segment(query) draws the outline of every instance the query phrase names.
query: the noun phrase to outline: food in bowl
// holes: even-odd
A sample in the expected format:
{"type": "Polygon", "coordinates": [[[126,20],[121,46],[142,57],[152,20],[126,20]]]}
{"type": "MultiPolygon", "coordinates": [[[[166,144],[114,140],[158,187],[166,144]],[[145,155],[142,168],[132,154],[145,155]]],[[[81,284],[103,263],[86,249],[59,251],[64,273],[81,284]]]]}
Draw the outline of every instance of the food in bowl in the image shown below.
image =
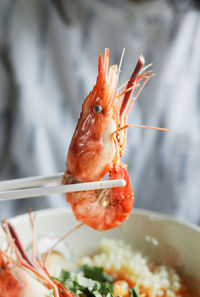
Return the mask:
{"type": "MultiPolygon", "coordinates": [[[[3,297],[60,297],[64,296],[71,297],[75,296],[79,297],[110,297],[114,296],[129,297],[156,297],[160,296],[169,297],[189,297],[198,296],[192,293],[175,270],[164,265],[156,265],[147,257],[140,252],[133,250],[130,245],[121,240],[103,239],[100,245],[100,251],[92,255],[86,255],[77,259],[77,265],[67,271],[63,270],[58,276],[51,275],[45,264],[47,258],[39,255],[35,238],[33,217],[31,220],[33,231],[33,250],[32,257],[29,257],[22,246],[15,230],[11,224],[4,222],[2,226],[6,235],[7,244],[0,251],[0,296],[3,297]],[[34,251],[36,252],[37,258],[34,257],[34,251]]],[[[57,261],[49,261],[51,266],[55,266],[57,261]]],[[[52,254],[55,260],[55,253],[52,254]]]]}
{"type": "Polygon", "coordinates": [[[104,271],[114,278],[114,295],[127,296],[132,296],[155,297],[162,296],[173,297],[178,296],[180,297],[193,296],[189,289],[174,268],[167,267],[166,265],[158,265],[152,262],[150,258],[146,256],[140,251],[136,251],[128,244],[121,240],[105,239],[107,238],[101,240],[100,245],[100,251],[96,254],[92,256],[82,257],[77,264],[81,265],[98,266],[103,267],[104,271]],[[134,294],[130,290],[138,290],[134,294]]]}

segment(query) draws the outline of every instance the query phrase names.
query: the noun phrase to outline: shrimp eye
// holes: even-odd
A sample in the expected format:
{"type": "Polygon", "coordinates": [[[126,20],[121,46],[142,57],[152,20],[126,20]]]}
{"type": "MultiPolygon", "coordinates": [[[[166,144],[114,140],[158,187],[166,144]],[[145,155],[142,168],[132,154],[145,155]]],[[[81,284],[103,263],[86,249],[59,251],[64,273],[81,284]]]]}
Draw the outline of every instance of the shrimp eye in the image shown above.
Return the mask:
{"type": "Polygon", "coordinates": [[[102,109],[101,105],[96,105],[94,109],[94,112],[97,113],[101,113],[102,109]]]}

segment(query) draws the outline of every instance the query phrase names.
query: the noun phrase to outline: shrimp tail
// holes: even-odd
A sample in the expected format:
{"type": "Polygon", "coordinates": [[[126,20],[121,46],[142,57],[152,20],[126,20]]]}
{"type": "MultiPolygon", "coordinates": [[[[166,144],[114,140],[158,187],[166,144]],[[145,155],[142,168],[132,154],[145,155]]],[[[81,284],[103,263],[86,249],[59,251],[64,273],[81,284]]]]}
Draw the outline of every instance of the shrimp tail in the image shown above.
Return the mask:
{"type": "Polygon", "coordinates": [[[127,169],[126,171],[126,166],[122,163],[118,165],[114,163],[110,172],[110,178],[111,180],[118,179],[123,179],[127,182],[126,183],[125,187],[120,187],[111,189],[112,191],[113,200],[119,203],[123,208],[123,212],[118,214],[120,214],[119,219],[122,221],[127,218],[130,213],[131,212],[134,200],[134,195],[132,190],[131,183],[129,177],[127,169]],[[122,216],[123,213],[123,218],[122,216]]]}
{"type": "Polygon", "coordinates": [[[117,227],[128,217],[132,209],[134,199],[134,195],[132,191],[130,180],[126,169],[124,164],[117,164],[113,163],[111,167],[109,175],[109,179],[124,179],[126,182],[126,186],[117,188],[97,190],[93,191],[84,191],[73,193],[66,193],[66,200],[71,206],[73,212],[77,220],[82,222],[95,230],[102,231],[117,227]]]}

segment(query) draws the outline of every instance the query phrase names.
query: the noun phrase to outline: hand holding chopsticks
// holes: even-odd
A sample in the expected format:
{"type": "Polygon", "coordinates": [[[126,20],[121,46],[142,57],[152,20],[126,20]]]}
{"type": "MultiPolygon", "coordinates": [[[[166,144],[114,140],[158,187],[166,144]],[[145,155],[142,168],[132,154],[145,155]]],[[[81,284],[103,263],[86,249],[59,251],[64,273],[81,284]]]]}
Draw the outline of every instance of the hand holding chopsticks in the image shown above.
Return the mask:
{"type": "Polygon", "coordinates": [[[60,184],[56,186],[42,187],[36,187],[39,186],[44,185],[49,183],[60,182],[63,175],[63,173],[58,173],[51,176],[41,176],[29,178],[15,179],[14,180],[2,181],[0,183],[0,201],[36,197],[46,196],[46,195],[71,192],[84,191],[102,189],[118,187],[122,187],[126,184],[125,180],[121,179],[117,180],[112,180],[93,182],[81,183],[65,185],[60,184]]]}

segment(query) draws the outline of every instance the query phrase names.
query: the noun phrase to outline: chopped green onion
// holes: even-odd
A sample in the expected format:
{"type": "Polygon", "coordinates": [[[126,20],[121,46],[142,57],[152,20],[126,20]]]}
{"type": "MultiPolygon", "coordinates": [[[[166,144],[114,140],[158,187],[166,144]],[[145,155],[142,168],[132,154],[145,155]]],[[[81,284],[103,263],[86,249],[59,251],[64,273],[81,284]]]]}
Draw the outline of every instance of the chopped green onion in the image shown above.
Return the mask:
{"type": "Polygon", "coordinates": [[[137,283],[136,286],[135,286],[129,290],[130,293],[130,297],[139,297],[139,286],[137,283]]]}

